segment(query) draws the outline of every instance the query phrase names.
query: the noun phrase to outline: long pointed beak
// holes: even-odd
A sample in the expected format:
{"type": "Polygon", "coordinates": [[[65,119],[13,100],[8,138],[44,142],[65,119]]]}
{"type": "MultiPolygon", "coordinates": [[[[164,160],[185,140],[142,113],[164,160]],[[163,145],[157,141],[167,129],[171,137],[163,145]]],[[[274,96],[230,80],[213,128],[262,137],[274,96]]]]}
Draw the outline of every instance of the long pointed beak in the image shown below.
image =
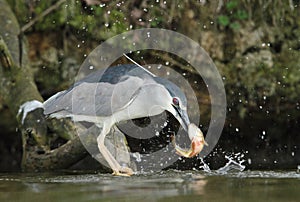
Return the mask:
{"type": "Polygon", "coordinates": [[[186,110],[184,110],[176,108],[176,113],[175,117],[179,122],[180,123],[184,130],[188,132],[188,128],[190,124],[189,118],[186,110]]]}

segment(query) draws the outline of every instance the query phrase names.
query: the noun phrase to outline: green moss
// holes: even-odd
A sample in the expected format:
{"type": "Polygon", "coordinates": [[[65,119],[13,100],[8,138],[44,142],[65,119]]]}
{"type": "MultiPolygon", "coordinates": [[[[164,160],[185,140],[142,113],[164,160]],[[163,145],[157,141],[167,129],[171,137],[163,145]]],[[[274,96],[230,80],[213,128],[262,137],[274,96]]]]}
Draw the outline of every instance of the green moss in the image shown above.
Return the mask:
{"type": "Polygon", "coordinates": [[[239,2],[235,0],[230,0],[232,1],[228,1],[225,5],[225,8],[222,14],[217,17],[217,23],[223,27],[229,28],[233,30],[239,30],[241,26],[241,22],[248,19],[248,14],[242,7],[239,2]]]}
{"type": "MultiPolygon", "coordinates": [[[[271,66],[261,59],[251,65],[245,55],[235,59],[227,65],[222,68],[222,73],[225,77],[225,84],[227,91],[227,99],[230,100],[231,104],[235,106],[236,112],[242,119],[247,112],[254,109],[258,110],[260,105],[272,109],[286,110],[295,105],[299,97],[300,91],[300,51],[285,49],[273,59],[274,64],[271,66]]],[[[261,53],[259,52],[254,54],[254,58],[258,58],[261,53]]]]}

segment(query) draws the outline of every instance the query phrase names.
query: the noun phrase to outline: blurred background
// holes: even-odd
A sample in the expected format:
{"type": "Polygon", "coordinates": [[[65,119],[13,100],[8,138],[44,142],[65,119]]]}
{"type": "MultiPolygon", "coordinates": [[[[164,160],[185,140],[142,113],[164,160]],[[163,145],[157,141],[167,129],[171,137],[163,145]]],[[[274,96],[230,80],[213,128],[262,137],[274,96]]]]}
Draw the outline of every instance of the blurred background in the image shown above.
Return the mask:
{"type": "MultiPolygon", "coordinates": [[[[34,73],[35,81],[42,96],[46,99],[57,92],[66,89],[72,84],[81,64],[91,51],[104,41],[120,33],[140,28],[162,28],[172,30],[183,34],[197,42],[207,51],[221,74],[225,87],[227,99],[227,116],[223,132],[215,150],[204,159],[213,169],[219,167],[226,162],[225,156],[244,160],[247,169],[296,169],[300,162],[300,41],[300,0],[276,0],[272,1],[262,0],[222,0],[216,1],[202,0],[194,1],[132,0],[128,1],[92,0],[45,1],[33,0],[18,1],[14,0],[7,0],[20,25],[24,32],[23,36],[27,41],[30,66],[34,73]],[[30,24],[34,19],[39,19],[34,23],[30,24]]],[[[210,118],[210,103],[206,88],[200,78],[193,74],[192,67],[186,66],[185,62],[167,53],[156,51],[143,51],[132,54],[133,59],[141,64],[161,63],[170,67],[182,74],[190,81],[192,86],[196,90],[201,114],[201,129],[206,133],[210,118]],[[201,80],[197,83],[192,82],[197,79],[201,80]]],[[[19,171],[22,154],[22,145],[21,136],[18,131],[15,115],[10,112],[0,95],[0,171],[19,171]]],[[[192,159],[185,162],[185,168],[192,168],[199,159],[192,159]]],[[[129,63],[124,59],[120,59],[123,63],[129,63]]]]}

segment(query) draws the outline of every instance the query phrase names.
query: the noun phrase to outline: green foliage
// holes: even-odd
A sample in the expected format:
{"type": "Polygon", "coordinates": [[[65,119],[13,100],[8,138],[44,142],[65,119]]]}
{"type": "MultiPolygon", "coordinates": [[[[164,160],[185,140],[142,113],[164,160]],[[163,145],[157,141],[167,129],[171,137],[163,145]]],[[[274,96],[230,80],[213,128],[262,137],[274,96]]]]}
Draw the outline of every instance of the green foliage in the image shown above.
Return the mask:
{"type": "Polygon", "coordinates": [[[246,11],[242,10],[237,10],[235,14],[235,18],[241,20],[246,20],[248,17],[248,15],[246,11]]]}
{"type": "Polygon", "coordinates": [[[152,26],[150,27],[158,27],[163,24],[164,20],[164,18],[160,16],[159,17],[155,17],[155,19],[151,21],[150,25],[152,26]]]}
{"type": "Polygon", "coordinates": [[[220,25],[225,27],[229,25],[230,24],[230,20],[228,16],[224,15],[220,15],[219,17],[218,15],[218,22],[220,25]]]}
{"type": "Polygon", "coordinates": [[[239,1],[235,0],[231,0],[226,3],[225,8],[224,14],[218,16],[217,18],[217,22],[223,27],[228,27],[232,29],[232,30],[236,30],[240,29],[241,24],[240,23],[248,18],[248,15],[246,11],[242,9],[239,3],[239,1]]]}
{"type": "Polygon", "coordinates": [[[238,2],[236,0],[232,0],[226,3],[226,8],[227,10],[231,10],[235,9],[238,5],[238,2]]]}
{"type": "Polygon", "coordinates": [[[279,109],[283,110],[288,109],[291,105],[294,106],[299,99],[300,89],[300,52],[295,50],[284,49],[278,56],[273,58],[274,63],[272,66],[265,64],[264,60],[258,59],[261,53],[250,53],[254,55],[250,59],[252,63],[247,59],[247,56],[242,56],[233,60],[222,69],[222,75],[224,75],[226,79],[224,80],[227,91],[227,97],[234,105],[237,113],[242,118],[252,109],[259,109],[259,105],[265,108],[273,109],[279,109]],[[282,105],[283,101],[289,104],[282,105]],[[257,59],[254,63],[254,58],[257,59]]]}
{"type": "Polygon", "coordinates": [[[235,22],[230,23],[229,26],[231,29],[236,30],[240,29],[240,23],[235,21],[235,22]]]}
{"type": "MultiPolygon", "coordinates": [[[[129,26],[129,24],[125,15],[126,13],[119,9],[115,9],[108,6],[94,5],[82,7],[82,2],[77,0],[69,0],[58,8],[54,10],[46,16],[33,25],[34,30],[39,31],[50,31],[61,30],[62,27],[68,27],[72,29],[76,33],[81,33],[86,36],[90,36],[93,38],[102,40],[113,36],[121,33],[127,30],[129,26]]],[[[9,0],[9,2],[17,16],[21,26],[24,25],[34,18],[42,14],[47,9],[54,5],[53,1],[38,1],[32,6],[33,10],[28,9],[28,5],[25,1],[21,1],[9,0]]]]}

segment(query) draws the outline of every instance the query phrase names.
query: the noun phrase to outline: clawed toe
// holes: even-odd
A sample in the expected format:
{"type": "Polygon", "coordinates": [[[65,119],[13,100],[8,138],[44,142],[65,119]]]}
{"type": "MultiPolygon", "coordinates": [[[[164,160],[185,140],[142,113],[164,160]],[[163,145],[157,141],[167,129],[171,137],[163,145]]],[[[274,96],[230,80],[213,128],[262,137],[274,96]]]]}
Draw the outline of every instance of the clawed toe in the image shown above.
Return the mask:
{"type": "Polygon", "coordinates": [[[131,168],[127,167],[121,167],[120,170],[114,170],[112,174],[116,176],[125,176],[129,177],[129,176],[133,175],[133,170],[131,168]]]}

